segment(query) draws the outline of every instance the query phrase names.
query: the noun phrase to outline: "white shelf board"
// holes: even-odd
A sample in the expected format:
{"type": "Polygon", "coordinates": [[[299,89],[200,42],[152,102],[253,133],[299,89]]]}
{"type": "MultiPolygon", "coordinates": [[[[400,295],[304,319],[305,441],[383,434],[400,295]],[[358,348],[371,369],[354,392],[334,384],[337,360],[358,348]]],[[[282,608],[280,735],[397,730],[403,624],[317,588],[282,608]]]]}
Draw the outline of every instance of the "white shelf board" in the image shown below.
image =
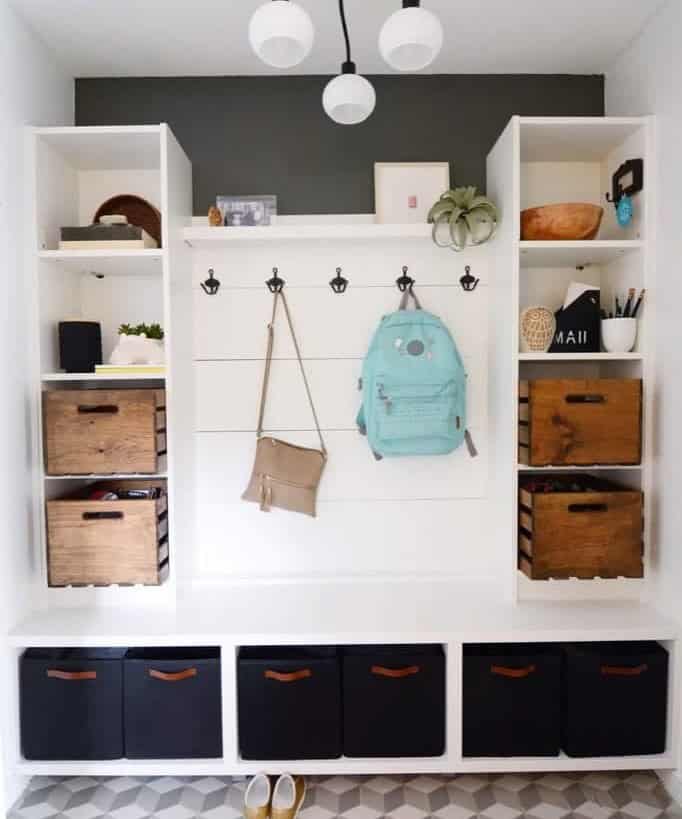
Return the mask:
{"type": "Polygon", "coordinates": [[[43,478],[48,481],[83,480],[124,480],[137,479],[146,480],[167,479],[167,456],[162,454],[159,458],[159,463],[160,469],[155,473],[101,473],[79,474],[55,475],[43,474],[43,478]]]}
{"type": "Polygon", "coordinates": [[[601,464],[593,465],[567,465],[533,466],[521,464],[517,464],[517,469],[521,472],[554,472],[597,471],[612,471],[617,470],[640,471],[644,468],[641,464],[633,465],[605,465],[601,464]]]}
{"type": "Polygon", "coordinates": [[[631,601],[524,603],[518,605],[505,601],[499,585],[451,580],[355,580],[316,582],[249,582],[203,586],[184,596],[160,618],[158,612],[104,607],[50,609],[37,611],[12,631],[9,639],[14,646],[163,645],[233,645],[383,643],[522,642],[601,640],[676,639],[679,627],[649,606],[631,601]]]}
{"type": "Polygon", "coordinates": [[[264,770],[272,775],[288,772],[294,774],[322,774],[335,775],[409,773],[462,773],[466,772],[489,773],[514,771],[523,772],[638,770],[672,770],[677,768],[673,754],[615,757],[583,758],[571,758],[562,754],[556,757],[455,758],[451,756],[411,758],[344,758],[330,760],[242,761],[231,762],[223,759],[151,760],[67,761],[23,761],[17,764],[17,773],[29,776],[165,776],[252,775],[264,770]]]}
{"type": "Polygon", "coordinates": [[[519,353],[518,358],[520,362],[529,361],[537,362],[556,361],[564,362],[577,361],[593,361],[597,362],[608,361],[638,361],[643,360],[644,354],[636,352],[624,353],[611,353],[607,352],[589,353],[555,353],[539,352],[537,353],[519,353]]]}
{"type": "Polygon", "coordinates": [[[520,132],[521,162],[598,162],[603,160],[633,134],[646,125],[646,118],[628,117],[519,117],[520,132]]]}
{"type": "Polygon", "coordinates": [[[101,375],[94,373],[76,373],[54,372],[52,373],[43,373],[41,376],[41,382],[100,382],[123,381],[138,381],[147,382],[162,381],[166,378],[164,374],[156,374],[152,375],[136,373],[124,374],[115,374],[101,375]]]}
{"type": "Polygon", "coordinates": [[[238,242],[290,241],[320,239],[377,240],[400,239],[431,239],[431,225],[422,223],[412,224],[340,223],[328,223],[306,224],[290,223],[259,227],[185,227],[183,237],[192,247],[207,246],[216,246],[238,242]]]}
{"type": "Polygon", "coordinates": [[[41,127],[33,129],[36,137],[47,144],[63,156],[71,166],[80,170],[142,170],[159,169],[161,162],[161,125],[149,125],[147,126],[87,126],[41,127]]]}
{"type": "Polygon", "coordinates": [[[555,268],[601,266],[608,264],[631,253],[636,253],[643,248],[644,242],[640,240],[594,240],[590,241],[519,241],[520,261],[520,270],[522,274],[524,268],[555,268]]]}
{"type": "Polygon", "coordinates": [[[71,272],[127,276],[148,276],[162,273],[163,268],[162,261],[164,257],[164,249],[133,249],[129,250],[38,250],[38,259],[45,262],[56,262],[71,272]]]}

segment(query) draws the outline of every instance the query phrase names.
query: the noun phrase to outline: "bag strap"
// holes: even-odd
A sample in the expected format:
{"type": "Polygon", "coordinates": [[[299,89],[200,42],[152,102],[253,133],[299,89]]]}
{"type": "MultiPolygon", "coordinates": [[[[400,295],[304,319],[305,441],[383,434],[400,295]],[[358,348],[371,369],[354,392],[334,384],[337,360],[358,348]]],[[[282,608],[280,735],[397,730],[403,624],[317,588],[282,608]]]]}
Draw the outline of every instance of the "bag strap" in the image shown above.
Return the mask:
{"type": "Polygon", "coordinates": [[[413,286],[409,286],[403,293],[399,306],[399,310],[406,310],[407,308],[409,297],[411,296],[413,300],[414,304],[416,310],[422,310],[421,304],[416,294],[414,293],[413,286]]]}
{"type": "Polygon", "coordinates": [[[327,458],[327,452],[304,366],[285,294],[277,291],[274,295],[272,315],[268,328],[268,339],[258,421],[256,434],[258,438],[262,437],[265,408],[270,375],[274,343],[274,328],[279,297],[281,297],[286,317],[304,384],[308,400],[313,416],[323,455],[327,458]]]}

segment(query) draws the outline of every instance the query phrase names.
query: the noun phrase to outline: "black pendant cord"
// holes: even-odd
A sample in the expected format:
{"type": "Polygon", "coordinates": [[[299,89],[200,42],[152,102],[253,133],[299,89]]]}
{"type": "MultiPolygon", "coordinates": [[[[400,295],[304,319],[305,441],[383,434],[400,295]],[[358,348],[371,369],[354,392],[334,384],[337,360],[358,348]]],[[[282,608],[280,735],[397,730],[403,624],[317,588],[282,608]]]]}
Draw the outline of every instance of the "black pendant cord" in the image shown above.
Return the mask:
{"type": "Polygon", "coordinates": [[[350,40],[345,12],[344,0],[339,0],[339,10],[346,50],[346,59],[342,69],[343,73],[355,73],[355,66],[352,61],[350,40]]]}

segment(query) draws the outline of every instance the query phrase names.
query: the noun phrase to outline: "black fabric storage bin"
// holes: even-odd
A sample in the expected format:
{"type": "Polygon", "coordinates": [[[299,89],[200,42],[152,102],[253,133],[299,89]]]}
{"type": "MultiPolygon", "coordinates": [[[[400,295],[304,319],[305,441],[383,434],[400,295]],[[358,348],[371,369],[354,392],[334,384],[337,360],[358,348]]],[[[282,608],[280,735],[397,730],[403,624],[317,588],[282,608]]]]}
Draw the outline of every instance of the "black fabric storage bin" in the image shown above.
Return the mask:
{"type": "Polygon", "coordinates": [[[340,666],[337,649],[332,647],[279,647],[244,647],[240,650],[238,662],[238,704],[240,749],[242,758],[263,760],[308,759],[338,758],[341,754],[340,666]]]}
{"type": "Polygon", "coordinates": [[[668,696],[668,651],[656,642],[571,644],[565,647],[565,669],[562,748],[567,755],[577,757],[640,755],[664,753],[666,747],[667,700],[668,696]]]}
{"type": "Polygon", "coordinates": [[[440,756],[445,752],[445,657],[441,645],[375,645],[346,647],[343,654],[344,754],[350,757],[417,757],[440,756]]]}
{"type": "Polygon", "coordinates": [[[159,758],[213,758],[222,756],[222,727],[220,650],[216,648],[138,648],[127,651],[124,662],[124,715],[126,756],[132,759],[159,758]]]}
{"type": "Polygon", "coordinates": [[[121,758],[123,753],[122,686],[122,659],[126,649],[107,648],[97,649],[32,649],[25,651],[20,660],[20,716],[22,753],[26,760],[104,760],[121,758]]]}
{"type": "Polygon", "coordinates": [[[562,654],[560,646],[534,644],[512,645],[472,645],[464,646],[463,671],[463,755],[467,757],[558,756],[560,743],[561,671],[562,654]]]}

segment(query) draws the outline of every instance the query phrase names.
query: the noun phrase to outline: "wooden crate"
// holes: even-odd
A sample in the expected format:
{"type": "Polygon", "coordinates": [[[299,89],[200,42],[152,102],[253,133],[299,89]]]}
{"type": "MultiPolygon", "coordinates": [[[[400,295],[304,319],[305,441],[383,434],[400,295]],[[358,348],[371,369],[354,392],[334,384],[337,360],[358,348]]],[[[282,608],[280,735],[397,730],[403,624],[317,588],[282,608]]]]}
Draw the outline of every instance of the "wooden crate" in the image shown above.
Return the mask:
{"type": "Polygon", "coordinates": [[[91,487],[73,496],[47,502],[48,562],[48,581],[50,586],[131,584],[159,585],[168,574],[168,534],[166,481],[120,480],[95,484],[96,488],[110,489],[159,487],[164,491],[158,499],[108,501],[88,500],[87,496],[95,487],[91,487]]]}
{"type": "Polygon", "coordinates": [[[159,458],[166,450],[165,417],[165,391],[153,389],[99,390],[68,390],[48,391],[43,393],[46,471],[50,475],[83,474],[145,473],[152,474],[159,471],[159,458]]]}
{"type": "Polygon", "coordinates": [[[642,384],[641,379],[601,379],[557,380],[542,379],[519,382],[519,463],[533,466],[562,465],[640,464],[641,459],[641,438],[642,384]]]}
{"type": "Polygon", "coordinates": [[[584,476],[572,476],[567,482],[579,480],[590,489],[585,492],[563,491],[543,492],[530,489],[531,484],[522,485],[519,492],[519,569],[533,580],[577,578],[611,578],[620,577],[639,578],[643,577],[642,544],[642,493],[584,476]]]}

